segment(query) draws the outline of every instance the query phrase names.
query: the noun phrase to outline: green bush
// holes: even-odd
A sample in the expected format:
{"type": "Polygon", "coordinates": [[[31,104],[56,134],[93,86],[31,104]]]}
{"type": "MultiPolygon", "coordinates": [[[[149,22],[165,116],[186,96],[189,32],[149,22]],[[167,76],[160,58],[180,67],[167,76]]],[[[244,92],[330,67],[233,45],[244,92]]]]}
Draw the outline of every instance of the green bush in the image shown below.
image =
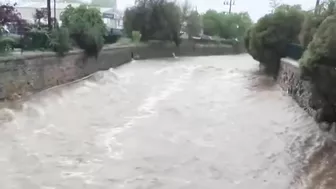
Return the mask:
{"type": "Polygon", "coordinates": [[[77,44],[78,44],[80,48],[84,49],[88,56],[95,56],[97,57],[104,44],[104,38],[105,37],[101,36],[101,32],[96,28],[91,28],[84,32],[83,38],[80,40],[79,38],[79,43],[77,40],[77,44]]]}
{"type": "Polygon", "coordinates": [[[311,42],[316,31],[319,26],[323,21],[325,18],[322,16],[316,15],[312,13],[306,13],[304,21],[302,25],[302,27],[301,31],[299,35],[300,44],[305,48],[307,48],[309,43],[311,42]]]}
{"type": "Polygon", "coordinates": [[[320,5],[318,10],[320,10],[316,13],[312,11],[307,11],[305,14],[305,18],[302,27],[299,37],[300,41],[300,44],[305,48],[307,48],[309,44],[313,39],[313,37],[321,23],[325,20],[328,16],[335,15],[336,11],[336,1],[334,0],[328,0],[330,1],[325,1],[320,5]]]}
{"type": "Polygon", "coordinates": [[[71,49],[71,45],[69,32],[67,28],[62,27],[60,28],[55,29],[51,32],[50,41],[50,45],[51,49],[55,51],[58,55],[62,56],[71,49]]]}
{"type": "Polygon", "coordinates": [[[11,37],[3,36],[1,37],[0,38],[0,52],[1,54],[5,54],[12,51],[14,47],[16,40],[11,37]]]}
{"type": "Polygon", "coordinates": [[[140,42],[141,37],[141,33],[138,31],[132,31],[132,41],[136,43],[140,42]]]}
{"type": "Polygon", "coordinates": [[[251,56],[265,66],[266,70],[265,71],[271,74],[276,75],[279,67],[280,61],[282,57],[286,56],[286,49],[289,43],[298,43],[298,35],[301,30],[301,25],[304,19],[304,14],[300,7],[296,6],[282,5],[275,10],[273,14],[268,14],[261,18],[254,26],[250,28],[246,35],[244,39],[245,45],[247,50],[251,56]]]}
{"type": "Polygon", "coordinates": [[[317,30],[312,41],[309,43],[308,47],[300,61],[300,66],[305,69],[312,70],[318,66],[322,64],[331,66],[336,67],[336,47],[335,49],[336,43],[336,15],[334,15],[326,18],[317,30]]]}
{"type": "Polygon", "coordinates": [[[104,44],[104,37],[107,32],[106,27],[102,19],[101,13],[98,9],[91,7],[87,5],[81,5],[74,9],[70,4],[61,15],[62,26],[69,29],[70,37],[75,41],[76,45],[82,49],[90,56],[95,56],[97,57],[104,44]]]}
{"type": "Polygon", "coordinates": [[[24,42],[25,44],[25,49],[30,50],[45,50],[49,48],[50,40],[49,35],[47,30],[43,29],[40,29],[34,28],[25,33],[24,39],[25,38],[24,42]]]}

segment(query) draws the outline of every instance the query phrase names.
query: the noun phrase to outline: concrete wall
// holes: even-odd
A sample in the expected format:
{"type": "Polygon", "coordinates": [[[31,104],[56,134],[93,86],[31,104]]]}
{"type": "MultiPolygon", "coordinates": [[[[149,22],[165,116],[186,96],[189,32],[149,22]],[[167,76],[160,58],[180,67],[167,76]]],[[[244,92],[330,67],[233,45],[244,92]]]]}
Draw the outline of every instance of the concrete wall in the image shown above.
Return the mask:
{"type": "Polygon", "coordinates": [[[132,52],[140,59],[171,57],[173,52],[178,56],[195,56],[218,55],[232,54],[237,53],[234,48],[230,46],[202,45],[197,45],[185,43],[178,48],[172,45],[153,44],[151,45],[124,46],[104,48],[97,59],[90,57],[91,58],[86,57],[84,53],[80,51],[69,52],[65,57],[58,57],[52,52],[35,54],[37,53],[28,54],[16,57],[0,58],[0,99],[9,98],[14,98],[13,93],[17,96],[26,94],[28,92],[35,92],[79,79],[100,70],[104,70],[116,67],[131,61],[131,56],[132,52]]]}

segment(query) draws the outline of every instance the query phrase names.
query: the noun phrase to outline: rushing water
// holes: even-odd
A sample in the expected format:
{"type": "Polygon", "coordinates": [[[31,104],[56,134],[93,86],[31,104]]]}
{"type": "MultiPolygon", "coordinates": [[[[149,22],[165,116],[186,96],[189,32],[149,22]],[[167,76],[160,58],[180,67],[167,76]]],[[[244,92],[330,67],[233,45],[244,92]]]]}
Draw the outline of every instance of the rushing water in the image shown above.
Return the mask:
{"type": "Polygon", "coordinates": [[[17,102],[0,111],[0,185],[2,189],[153,189],[279,189],[296,188],[305,189],[334,188],[333,178],[336,178],[336,161],[334,157],[335,148],[324,141],[312,119],[270,80],[256,73],[258,66],[247,54],[238,56],[221,56],[194,58],[176,58],[161,60],[135,61],[119,68],[97,73],[85,80],[69,85],[56,88],[37,94],[23,102],[17,102]]]}

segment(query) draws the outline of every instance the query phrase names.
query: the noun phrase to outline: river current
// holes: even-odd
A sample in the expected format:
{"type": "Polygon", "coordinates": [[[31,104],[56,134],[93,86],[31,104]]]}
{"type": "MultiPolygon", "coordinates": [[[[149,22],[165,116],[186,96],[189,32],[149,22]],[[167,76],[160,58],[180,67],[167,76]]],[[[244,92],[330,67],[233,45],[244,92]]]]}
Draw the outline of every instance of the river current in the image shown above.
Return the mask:
{"type": "Polygon", "coordinates": [[[258,73],[258,64],[247,55],[224,56],[173,58],[156,60],[134,61],[115,69],[98,72],[81,81],[47,90],[20,101],[4,104],[0,112],[0,185],[2,189],[170,189],[329,189],[336,188],[336,160],[335,156],[336,148],[319,131],[313,120],[271,79],[265,77],[258,73]]]}

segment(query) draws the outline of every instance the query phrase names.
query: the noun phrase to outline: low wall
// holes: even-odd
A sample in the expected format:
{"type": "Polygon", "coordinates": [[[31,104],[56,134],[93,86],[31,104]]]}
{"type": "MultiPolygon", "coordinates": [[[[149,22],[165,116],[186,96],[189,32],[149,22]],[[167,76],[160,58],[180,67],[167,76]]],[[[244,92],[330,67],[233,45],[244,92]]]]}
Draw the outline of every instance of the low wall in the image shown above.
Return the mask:
{"type": "MultiPolygon", "coordinates": [[[[281,87],[290,94],[300,107],[301,107],[313,117],[318,124],[319,128],[323,131],[329,132],[333,138],[335,138],[336,128],[335,115],[335,111],[332,106],[327,106],[334,103],[329,101],[325,103],[325,100],[320,95],[309,81],[302,79],[299,66],[297,61],[286,58],[282,58],[280,68],[278,76],[278,82],[281,87]]],[[[319,83],[319,85],[325,86],[323,85],[329,86],[324,82],[327,80],[321,80],[323,84],[319,83]]],[[[333,100],[334,95],[332,95],[327,99],[333,100]]],[[[330,92],[330,87],[326,89],[330,92]]],[[[328,93],[329,95],[332,93],[328,93]]]]}
{"type": "Polygon", "coordinates": [[[234,54],[238,52],[232,46],[204,45],[199,45],[192,43],[183,43],[179,48],[172,45],[153,44],[149,45],[140,45],[136,46],[132,45],[125,46],[111,47],[104,48],[97,59],[92,57],[86,57],[84,53],[80,51],[72,51],[63,57],[59,57],[52,52],[40,53],[34,53],[12,57],[1,57],[0,62],[0,99],[11,98],[15,98],[14,93],[16,96],[24,94],[27,92],[35,92],[79,79],[100,70],[105,70],[110,68],[114,68],[131,61],[132,57],[131,56],[132,52],[139,59],[173,57],[172,53],[174,52],[176,56],[196,56],[217,55],[234,54]]]}
{"type": "Polygon", "coordinates": [[[282,58],[284,59],[281,59],[281,63],[278,78],[278,82],[281,87],[290,95],[291,95],[296,102],[305,110],[312,116],[315,117],[316,115],[316,110],[313,109],[311,103],[313,97],[312,94],[311,86],[309,82],[301,79],[300,76],[300,71],[299,66],[297,61],[286,58],[282,58]]]}

